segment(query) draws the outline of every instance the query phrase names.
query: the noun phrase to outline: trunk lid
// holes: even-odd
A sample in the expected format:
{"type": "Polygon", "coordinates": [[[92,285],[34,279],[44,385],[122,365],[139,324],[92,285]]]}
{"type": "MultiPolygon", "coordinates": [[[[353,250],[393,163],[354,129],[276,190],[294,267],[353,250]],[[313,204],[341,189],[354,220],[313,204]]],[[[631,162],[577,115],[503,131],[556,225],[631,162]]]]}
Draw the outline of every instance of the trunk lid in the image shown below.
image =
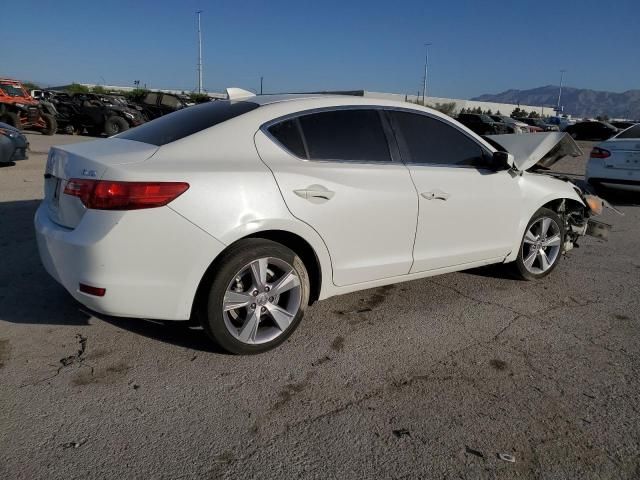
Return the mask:
{"type": "Polygon", "coordinates": [[[612,155],[604,160],[605,167],[616,169],[627,169],[636,170],[640,169],[640,138],[617,138],[599,144],[598,147],[608,150],[612,155]]]}
{"type": "Polygon", "coordinates": [[[514,167],[521,171],[530,169],[536,165],[539,165],[547,168],[566,156],[571,156],[576,157],[582,155],[582,151],[575,142],[568,134],[560,132],[551,132],[547,133],[540,133],[519,135],[515,134],[497,135],[487,136],[492,140],[514,156],[514,167]]]}
{"type": "Polygon", "coordinates": [[[72,178],[91,179],[100,180],[109,167],[142,162],[148,159],[158,150],[157,146],[134,141],[115,138],[108,138],[94,141],[62,146],[52,147],[48,156],[45,173],[45,181],[44,202],[47,206],[49,216],[51,220],[60,225],[69,228],[76,228],[86,210],[79,198],[63,194],[67,181],[72,178]]]}

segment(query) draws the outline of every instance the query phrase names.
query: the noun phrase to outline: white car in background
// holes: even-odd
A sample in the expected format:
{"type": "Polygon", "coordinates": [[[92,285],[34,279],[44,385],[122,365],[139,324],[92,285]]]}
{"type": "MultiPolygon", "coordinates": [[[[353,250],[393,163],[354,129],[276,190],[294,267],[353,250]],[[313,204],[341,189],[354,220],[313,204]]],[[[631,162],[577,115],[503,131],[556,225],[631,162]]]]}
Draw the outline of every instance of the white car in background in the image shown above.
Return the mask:
{"type": "Polygon", "coordinates": [[[592,150],[587,165],[585,177],[588,182],[596,187],[602,186],[627,190],[640,191],[640,124],[635,124],[611,138],[596,145],[592,150]]]}
{"type": "Polygon", "coordinates": [[[230,90],[230,100],[207,103],[184,109],[107,139],[52,148],[46,165],[45,198],[34,217],[38,244],[44,266],[80,303],[105,315],[171,320],[199,319],[207,334],[231,353],[259,353],[280,344],[294,331],[309,303],[340,294],[490,264],[512,262],[522,278],[537,279],[550,273],[579,237],[590,229],[587,218],[601,207],[597,197],[586,197],[571,182],[527,170],[554,160],[562,151],[561,142],[573,140],[563,134],[501,135],[487,141],[449,117],[430,109],[405,103],[346,96],[318,95],[250,96],[249,92],[230,90]],[[525,138],[525,145],[516,143],[515,156],[500,150],[499,144],[513,146],[514,138],[525,138]]]}

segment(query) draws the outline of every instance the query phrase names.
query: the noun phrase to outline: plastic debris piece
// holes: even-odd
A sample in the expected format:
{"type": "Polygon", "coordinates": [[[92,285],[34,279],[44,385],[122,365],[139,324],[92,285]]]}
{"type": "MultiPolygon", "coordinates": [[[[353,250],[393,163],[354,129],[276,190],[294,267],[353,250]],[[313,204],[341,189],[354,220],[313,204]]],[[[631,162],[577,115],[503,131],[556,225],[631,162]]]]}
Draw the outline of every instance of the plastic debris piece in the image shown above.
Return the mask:
{"type": "Polygon", "coordinates": [[[506,462],[515,463],[516,461],[515,457],[512,455],[504,453],[498,453],[498,458],[506,462]]]}

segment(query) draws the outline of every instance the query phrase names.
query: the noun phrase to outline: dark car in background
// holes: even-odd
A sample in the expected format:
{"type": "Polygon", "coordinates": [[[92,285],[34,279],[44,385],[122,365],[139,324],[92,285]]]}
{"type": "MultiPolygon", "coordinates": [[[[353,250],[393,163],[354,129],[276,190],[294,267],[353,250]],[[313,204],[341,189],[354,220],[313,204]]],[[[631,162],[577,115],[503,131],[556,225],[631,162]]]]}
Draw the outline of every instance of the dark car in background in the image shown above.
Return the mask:
{"type": "Polygon", "coordinates": [[[567,127],[565,131],[567,133],[573,138],[577,140],[607,140],[619,132],[619,129],[606,122],[598,121],[587,121],[574,124],[567,127]]]}
{"type": "Polygon", "coordinates": [[[16,161],[27,159],[28,142],[25,136],[17,129],[5,123],[0,123],[0,166],[10,164],[16,161]]]}
{"type": "Polygon", "coordinates": [[[485,135],[502,134],[513,133],[506,124],[494,121],[488,115],[482,114],[469,114],[465,113],[457,116],[456,119],[461,123],[479,135],[485,135]]]}
{"type": "Polygon", "coordinates": [[[516,120],[520,121],[527,124],[531,126],[537,127],[542,129],[542,131],[549,132],[558,131],[560,130],[558,126],[546,122],[542,119],[538,118],[531,118],[527,117],[525,118],[517,118],[516,120]]]}
{"type": "Polygon", "coordinates": [[[531,133],[530,126],[526,124],[508,116],[504,115],[490,115],[490,118],[496,122],[501,123],[506,125],[508,129],[508,133],[531,133]]]}
{"type": "Polygon", "coordinates": [[[620,130],[624,130],[632,126],[637,124],[639,122],[633,121],[609,121],[611,122],[607,122],[620,130]]]}
{"type": "Polygon", "coordinates": [[[176,111],[188,106],[187,102],[184,99],[177,95],[163,92],[146,92],[143,96],[134,99],[134,103],[140,107],[143,117],[147,120],[151,120],[176,111]]]}

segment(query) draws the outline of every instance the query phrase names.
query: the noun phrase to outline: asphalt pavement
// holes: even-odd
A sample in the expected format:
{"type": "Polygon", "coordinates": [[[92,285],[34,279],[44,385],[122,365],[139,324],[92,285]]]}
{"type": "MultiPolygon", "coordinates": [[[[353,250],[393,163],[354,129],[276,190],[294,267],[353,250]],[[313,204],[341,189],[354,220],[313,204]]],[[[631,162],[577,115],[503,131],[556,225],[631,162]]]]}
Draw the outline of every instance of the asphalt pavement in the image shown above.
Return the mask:
{"type": "MultiPolygon", "coordinates": [[[[513,280],[503,268],[489,267],[359,292],[320,302],[311,307],[296,333],[278,349],[259,356],[241,357],[224,354],[211,344],[200,329],[136,319],[98,318],[87,313],[41,268],[34,239],[32,219],[42,194],[44,166],[49,145],[91,140],[87,137],[30,135],[31,159],[0,169],[0,479],[77,479],[110,478],[171,479],[240,478],[447,478],[640,479],[640,195],[609,195],[625,216],[604,215],[613,228],[609,242],[585,238],[543,282],[513,280]]],[[[585,157],[560,161],[553,170],[581,178],[585,157]]],[[[592,145],[580,142],[586,154],[592,145]]]]}

